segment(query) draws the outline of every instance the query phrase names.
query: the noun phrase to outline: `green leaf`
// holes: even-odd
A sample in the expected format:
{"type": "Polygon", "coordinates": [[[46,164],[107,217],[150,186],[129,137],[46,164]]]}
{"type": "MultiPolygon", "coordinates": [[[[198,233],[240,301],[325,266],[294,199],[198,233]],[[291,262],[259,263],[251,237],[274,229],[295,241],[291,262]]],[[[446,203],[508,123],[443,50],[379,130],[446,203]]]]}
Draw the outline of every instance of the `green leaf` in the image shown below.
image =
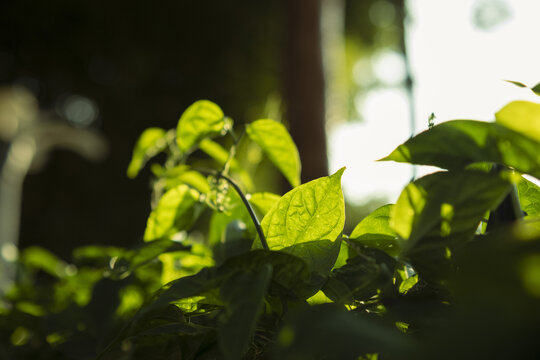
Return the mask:
{"type": "Polygon", "coordinates": [[[247,231],[246,225],[243,221],[235,220],[228,223],[224,232],[224,235],[221,242],[215,244],[213,248],[213,252],[215,260],[218,265],[223,263],[227,259],[248,252],[251,248],[255,237],[247,231]]]}
{"type": "MultiPolygon", "coordinates": [[[[526,101],[515,101],[506,105],[498,112],[495,115],[497,123],[498,123],[508,128],[533,139],[540,143],[540,104],[526,101]]],[[[540,144],[538,144],[537,150],[540,150],[540,144]]]]}
{"type": "Polygon", "coordinates": [[[191,148],[199,143],[202,139],[220,134],[225,129],[225,120],[223,112],[219,106],[208,100],[200,100],[191,105],[182,115],[179,120],[177,128],[177,143],[180,150],[184,153],[188,152],[191,148]]]}
{"type": "Polygon", "coordinates": [[[228,160],[229,164],[231,170],[238,173],[239,176],[244,185],[249,189],[255,188],[252,180],[248,173],[242,167],[236,159],[234,158],[229,159],[229,152],[223,148],[220,144],[208,138],[200,140],[199,149],[204,152],[217,162],[220,166],[224,166],[228,160]]]}
{"type": "Polygon", "coordinates": [[[330,281],[324,286],[323,291],[332,299],[337,302],[352,304],[351,294],[355,300],[364,301],[379,293],[385,288],[393,287],[393,275],[396,264],[396,260],[381,250],[359,246],[356,250],[359,256],[352,257],[347,260],[346,264],[339,268],[333,270],[330,277],[334,281],[330,281]]]}
{"type": "Polygon", "coordinates": [[[110,263],[113,278],[122,279],[129,275],[133,270],[150,262],[158,258],[159,255],[169,252],[182,251],[189,251],[191,247],[179,242],[168,240],[158,240],[144,243],[135,248],[125,251],[119,256],[113,258],[110,263]]]}
{"type": "Polygon", "coordinates": [[[407,252],[419,242],[424,236],[431,235],[441,238],[449,237],[454,234],[465,233],[472,236],[486,211],[493,209],[499,204],[510,189],[510,184],[499,176],[479,171],[463,170],[452,172],[439,172],[425,176],[408,185],[401,194],[396,204],[390,212],[390,226],[401,238],[406,240],[403,251],[407,252]]]}
{"type": "Polygon", "coordinates": [[[528,137],[511,130],[499,124],[468,120],[453,120],[435,126],[431,129],[417,135],[396,148],[391,154],[381,160],[386,161],[390,160],[415,164],[436,166],[451,170],[464,168],[468,165],[479,162],[493,162],[503,164],[513,168],[521,172],[530,174],[536,177],[540,177],[540,154],[538,142],[528,137]]]}
{"type": "Polygon", "coordinates": [[[526,213],[525,220],[527,221],[531,220],[533,225],[540,229],[540,187],[528,180],[522,177],[517,184],[517,188],[520,205],[522,210],[526,213]]]}
{"type": "Polygon", "coordinates": [[[127,170],[127,176],[130,178],[135,178],[148,160],[162,151],[167,147],[166,134],[166,130],[159,128],[147,128],[141,135],[137,141],[133,153],[132,158],[127,170]]]}
{"type": "Polygon", "coordinates": [[[279,200],[280,196],[276,194],[268,192],[261,192],[257,193],[254,193],[248,196],[249,201],[254,208],[260,215],[265,216],[270,210],[279,200]]]}
{"type": "Polygon", "coordinates": [[[263,308],[266,291],[270,283],[273,267],[269,264],[265,264],[257,274],[253,274],[249,272],[244,272],[238,273],[226,280],[220,288],[221,299],[226,304],[226,313],[224,322],[218,327],[218,341],[221,349],[226,359],[233,360],[241,359],[255,330],[257,322],[263,308]]]}
{"type": "Polygon", "coordinates": [[[263,150],[275,166],[281,171],[292,187],[297,187],[300,183],[300,179],[301,165],[298,150],[285,126],[273,120],[264,119],[259,120],[247,125],[247,133],[251,140],[257,143],[263,150]]]}
{"type": "Polygon", "coordinates": [[[180,185],[167,191],[160,199],[155,209],[151,212],[147,222],[144,238],[145,241],[155,240],[169,236],[179,231],[188,229],[193,223],[200,213],[199,201],[199,193],[185,184],[180,185]]]}
{"type": "Polygon", "coordinates": [[[335,241],[343,230],[345,215],[343,194],[341,188],[341,177],[345,168],[343,168],[331,176],[317,179],[297,187],[285,194],[264,217],[261,224],[269,246],[270,250],[283,250],[301,258],[312,266],[312,270],[329,271],[336,259],[339,252],[339,241],[335,241]],[[325,269],[329,263],[333,263],[329,269],[325,269]]]}
{"type": "Polygon", "coordinates": [[[380,249],[391,255],[396,255],[399,253],[401,244],[396,233],[391,227],[389,222],[391,209],[393,208],[394,204],[389,204],[378,208],[361,221],[354,229],[349,237],[353,242],[370,247],[380,249]]]}
{"type": "Polygon", "coordinates": [[[535,94],[540,96],[540,83],[538,83],[538,84],[531,88],[531,89],[535,94]]]}
{"type": "Polygon", "coordinates": [[[514,85],[522,88],[526,88],[528,86],[520,82],[516,81],[508,80],[503,80],[514,85]]]}

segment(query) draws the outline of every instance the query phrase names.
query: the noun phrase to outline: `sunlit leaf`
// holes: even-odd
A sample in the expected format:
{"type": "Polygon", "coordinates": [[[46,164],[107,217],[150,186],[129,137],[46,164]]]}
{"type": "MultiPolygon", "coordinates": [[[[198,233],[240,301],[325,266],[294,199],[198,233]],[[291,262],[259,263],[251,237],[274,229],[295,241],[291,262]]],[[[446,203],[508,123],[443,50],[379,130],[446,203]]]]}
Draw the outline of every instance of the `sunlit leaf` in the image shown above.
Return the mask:
{"type": "Polygon", "coordinates": [[[218,329],[218,342],[226,359],[232,360],[241,359],[254,332],[256,324],[262,310],[264,303],[264,298],[272,276],[272,265],[268,264],[262,266],[259,272],[255,274],[248,272],[244,272],[238,273],[226,280],[220,288],[220,295],[226,306],[226,314],[223,322],[218,329]]]}
{"type": "Polygon", "coordinates": [[[516,81],[508,80],[503,80],[514,85],[522,88],[526,88],[528,86],[520,82],[516,81]]]}
{"type": "Polygon", "coordinates": [[[370,247],[381,249],[392,255],[398,255],[400,248],[400,242],[395,231],[391,227],[389,223],[391,210],[393,206],[391,203],[378,208],[361,221],[354,229],[349,237],[354,242],[370,247]]]}
{"type": "Polygon", "coordinates": [[[524,173],[530,174],[536,177],[540,177],[540,154],[538,142],[528,137],[507,128],[499,124],[468,120],[455,120],[440,124],[427,131],[420,133],[399,146],[389,155],[381,160],[390,160],[415,164],[436,166],[446,169],[461,169],[470,164],[481,162],[493,162],[506,165],[524,173]]]}
{"type": "Polygon", "coordinates": [[[282,172],[285,177],[293,187],[300,185],[300,178],[301,166],[299,154],[295,144],[287,130],[282,124],[272,120],[265,119],[259,120],[247,125],[247,133],[251,140],[259,144],[268,157],[277,168],[282,172]]]}
{"type": "Polygon", "coordinates": [[[259,193],[254,193],[249,196],[249,200],[251,204],[254,208],[260,215],[265,216],[270,210],[278,201],[281,197],[279,195],[268,192],[261,192],[259,193]]]}
{"type": "Polygon", "coordinates": [[[229,160],[229,166],[232,171],[238,173],[239,176],[243,184],[249,189],[253,189],[254,185],[252,180],[248,173],[242,167],[236,159],[234,158],[229,159],[229,151],[225,150],[220,144],[208,138],[205,138],[200,141],[199,145],[199,149],[204,152],[217,162],[220,166],[224,166],[229,160]]]}
{"type": "Polygon", "coordinates": [[[510,129],[536,140],[538,142],[537,147],[537,151],[540,151],[540,104],[526,101],[514,101],[505,106],[499,111],[495,115],[497,123],[498,123],[510,129]]]}
{"type": "Polygon", "coordinates": [[[339,252],[339,244],[334,245],[343,228],[345,219],[343,194],[341,188],[341,178],[344,168],[330,176],[314,180],[295,188],[284,195],[264,217],[261,224],[269,246],[271,250],[283,250],[303,259],[320,270],[325,267],[328,263],[332,263],[331,268],[336,259],[339,252]],[[326,258],[330,253],[333,258],[335,253],[335,259],[326,258]],[[336,246],[336,251],[330,251],[336,246]],[[316,265],[321,259],[320,265],[316,265]]]}
{"type": "Polygon", "coordinates": [[[166,134],[166,130],[159,128],[147,128],[141,135],[137,141],[133,151],[132,158],[127,170],[127,176],[130,178],[135,178],[148,160],[162,151],[167,147],[166,134]]]}
{"type": "Polygon", "coordinates": [[[396,204],[391,211],[390,227],[405,241],[405,252],[416,244],[415,243],[428,234],[433,233],[444,238],[453,234],[465,232],[472,236],[486,211],[492,209],[498,205],[510,189],[510,184],[498,175],[490,174],[480,171],[465,170],[452,172],[439,172],[425,176],[408,185],[401,194],[396,204]]]}
{"type": "Polygon", "coordinates": [[[199,214],[200,210],[198,201],[199,192],[183,184],[167,191],[160,199],[157,206],[151,213],[148,219],[144,237],[144,241],[159,239],[175,233],[181,230],[185,230],[190,227],[199,214]]]}
{"type": "Polygon", "coordinates": [[[180,150],[184,153],[188,151],[199,142],[206,137],[214,136],[219,134],[224,130],[225,124],[225,120],[223,112],[219,106],[208,100],[200,100],[189,106],[179,119],[177,130],[177,143],[180,150]]]}

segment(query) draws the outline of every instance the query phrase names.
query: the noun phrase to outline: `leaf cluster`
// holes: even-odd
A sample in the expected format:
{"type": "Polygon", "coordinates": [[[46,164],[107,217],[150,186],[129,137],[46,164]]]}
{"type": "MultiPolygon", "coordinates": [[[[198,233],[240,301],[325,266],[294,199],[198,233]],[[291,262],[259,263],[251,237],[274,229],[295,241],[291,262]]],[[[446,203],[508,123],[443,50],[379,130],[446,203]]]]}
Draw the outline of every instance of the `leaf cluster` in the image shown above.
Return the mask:
{"type": "Polygon", "coordinates": [[[5,298],[0,317],[0,358],[102,359],[355,359],[536,358],[540,353],[536,339],[540,326],[540,236],[540,188],[522,175],[540,178],[540,104],[516,101],[500,109],[493,122],[455,120],[439,124],[405,142],[383,160],[437,166],[442,170],[410,182],[395,203],[382,206],[358,223],[350,234],[344,234],[345,206],[341,185],[342,169],[331,175],[301,185],[299,153],[284,125],[269,119],[253,121],[238,137],[230,120],[216,104],[204,99],[191,105],[182,115],[175,130],[148,128],[137,141],[127,175],[133,177],[158,154],[165,153],[164,164],[151,164],[153,205],[143,237],[144,241],[131,249],[92,246],[78,249],[69,265],[39,247],[26,249],[19,258],[19,282],[5,298]],[[258,146],[293,187],[284,195],[255,191],[252,175],[236,154],[247,144],[258,146]]]}

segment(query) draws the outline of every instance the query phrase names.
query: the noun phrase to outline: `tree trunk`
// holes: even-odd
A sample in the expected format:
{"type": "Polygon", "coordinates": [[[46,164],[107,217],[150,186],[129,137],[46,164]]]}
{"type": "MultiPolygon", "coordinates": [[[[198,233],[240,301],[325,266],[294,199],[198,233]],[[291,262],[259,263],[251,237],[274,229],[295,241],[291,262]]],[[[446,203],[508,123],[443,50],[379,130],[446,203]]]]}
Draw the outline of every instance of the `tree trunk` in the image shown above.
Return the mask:
{"type": "Polygon", "coordinates": [[[284,96],[286,107],[286,114],[290,127],[290,132],[298,147],[302,164],[302,183],[328,174],[328,164],[326,142],[324,81],[321,42],[320,24],[321,12],[321,0],[286,0],[285,5],[288,18],[286,35],[285,62],[284,96]]]}

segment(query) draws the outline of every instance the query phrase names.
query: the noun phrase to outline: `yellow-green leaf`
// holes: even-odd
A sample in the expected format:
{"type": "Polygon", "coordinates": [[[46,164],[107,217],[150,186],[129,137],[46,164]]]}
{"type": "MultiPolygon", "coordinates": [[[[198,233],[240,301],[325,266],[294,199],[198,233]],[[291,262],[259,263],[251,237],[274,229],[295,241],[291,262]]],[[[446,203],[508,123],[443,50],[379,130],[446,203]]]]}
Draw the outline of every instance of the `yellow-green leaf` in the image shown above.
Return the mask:
{"type": "Polygon", "coordinates": [[[251,140],[257,143],[263,150],[272,162],[283,174],[290,184],[294,187],[300,185],[300,178],[301,166],[299,154],[295,144],[286,128],[282,124],[272,120],[266,119],[262,119],[247,125],[247,133],[251,140]]]}
{"type": "Polygon", "coordinates": [[[166,138],[166,133],[164,129],[158,128],[148,128],[140,136],[134,148],[133,155],[127,170],[127,176],[130,178],[135,178],[143,167],[148,159],[156,155],[165,149],[167,145],[166,138]]]}
{"type": "Polygon", "coordinates": [[[200,100],[191,105],[182,115],[179,120],[177,128],[177,143],[180,150],[184,153],[188,151],[206,137],[214,136],[219,134],[225,129],[225,120],[223,112],[219,106],[212,102],[207,100],[200,100]]]}
{"type": "Polygon", "coordinates": [[[339,241],[336,241],[343,229],[345,217],[344,200],[341,185],[341,178],[345,167],[330,176],[317,179],[297,187],[285,194],[264,217],[261,224],[269,246],[270,250],[283,250],[301,258],[315,270],[322,272],[330,265],[329,271],[333,265],[339,252],[339,241]],[[333,259],[327,258],[331,255],[333,259]]]}
{"type": "Polygon", "coordinates": [[[190,227],[199,214],[198,204],[199,193],[185,184],[182,184],[167,191],[160,199],[157,206],[151,213],[148,219],[144,237],[145,241],[160,239],[173,234],[181,230],[185,230],[190,227]]]}
{"type": "MultiPolygon", "coordinates": [[[[526,101],[514,101],[505,106],[498,112],[495,115],[497,123],[531,138],[539,142],[540,142],[540,104],[526,101]]],[[[538,151],[540,152],[540,143],[538,151]]]]}

